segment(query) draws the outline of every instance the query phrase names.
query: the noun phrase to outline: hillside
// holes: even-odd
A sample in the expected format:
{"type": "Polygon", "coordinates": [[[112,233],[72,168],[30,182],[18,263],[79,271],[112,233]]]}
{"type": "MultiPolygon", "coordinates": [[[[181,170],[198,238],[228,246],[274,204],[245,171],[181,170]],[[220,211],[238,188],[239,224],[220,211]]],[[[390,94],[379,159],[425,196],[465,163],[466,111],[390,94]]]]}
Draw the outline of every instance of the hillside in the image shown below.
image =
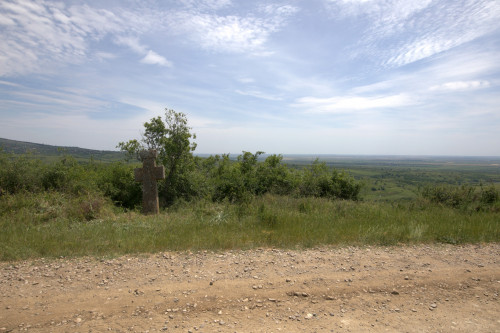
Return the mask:
{"type": "Polygon", "coordinates": [[[6,152],[14,154],[32,154],[41,159],[49,161],[64,155],[69,155],[80,161],[87,161],[92,158],[97,161],[108,162],[120,161],[124,159],[124,153],[116,151],[95,150],[76,147],[69,147],[57,146],[34,143],[12,140],[0,138],[0,149],[6,152]]]}

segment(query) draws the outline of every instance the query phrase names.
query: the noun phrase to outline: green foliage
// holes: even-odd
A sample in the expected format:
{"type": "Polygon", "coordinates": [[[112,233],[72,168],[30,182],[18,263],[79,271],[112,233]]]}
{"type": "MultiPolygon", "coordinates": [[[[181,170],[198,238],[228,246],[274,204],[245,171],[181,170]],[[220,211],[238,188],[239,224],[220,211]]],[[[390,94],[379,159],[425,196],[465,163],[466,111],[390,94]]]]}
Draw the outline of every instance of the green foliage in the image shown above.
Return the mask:
{"type": "Polygon", "coordinates": [[[160,117],[153,118],[148,122],[144,123],[145,130],[140,141],[134,139],[127,142],[121,142],[117,145],[121,150],[126,152],[129,156],[139,158],[139,151],[153,149],[158,152],[158,162],[165,167],[165,180],[160,183],[159,191],[162,195],[162,200],[166,205],[170,205],[181,198],[187,201],[198,193],[191,182],[190,174],[194,169],[194,160],[192,152],[195,150],[197,144],[190,142],[197,137],[192,133],[185,114],[173,110],[165,109],[165,121],[160,117]]]}
{"type": "Polygon", "coordinates": [[[259,195],[269,193],[284,195],[292,194],[298,186],[298,177],[287,166],[282,164],[283,159],[282,155],[269,155],[263,163],[259,164],[256,171],[257,185],[255,193],[259,195]]]}
{"type": "Polygon", "coordinates": [[[171,110],[166,110],[165,121],[159,116],[144,124],[145,131],[140,142],[136,139],[117,144],[120,149],[128,153],[130,157],[139,156],[139,151],[147,149],[155,149],[159,153],[158,162],[166,167],[166,178],[164,182],[159,182],[160,201],[166,206],[174,204],[176,200],[189,201],[202,198],[210,198],[215,201],[246,202],[253,197],[268,193],[324,197],[335,199],[358,200],[361,185],[345,173],[332,170],[323,163],[315,162],[311,167],[301,171],[293,171],[283,164],[281,155],[269,155],[263,163],[259,162],[259,157],[264,153],[258,150],[255,154],[245,151],[234,161],[230,160],[229,154],[212,156],[204,160],[195,159],[192,154],[196,146],[190,140],[195,138],[187,124],[187,119],[185,115],[171,110]]]}
{"type": "Polygon", "coordinates": [[[16,193],[24,191],[36,191],[42,189],[42,184],[40,176],[45,170],[45,165],[42,164],[40,160],[32,159],[25,155],[18,157],[5,153],[0,153],[0,189],[9,193],[16,193]]]}
{"type": "Polygon", "coordinates": [[[483,209],[487,206],[491,206],[499,201],[499,191],[492,185],[486,187],[480,186],[479,188],[469,185],[454,186],[450,185],[440,185],[430,186],[430,185],[422,188],[421,193],[421,197],[435,204],[439,204],[455,208],[470,209],[478,210],[483,209]]]}
{"type": "Polygon", "coordinates": [[[214,172],[213,171],[214,178],[212,179],[214,191],[212,197],[213,201],[220,201],[227,200],[230,202],[244,202],[250,199],[251,195],[251,191],[245,185],[249,183],[249,175],[243,175],[240,162],[234,163],[229,159],[229,155],[226,154],[221,157],[217,157],[214,172]]]}
{"type": "Polygon", "coordinates": [[[302,180],[299,186],[299,191],[302,196],[309,196],[322,197],[334,199],[359,200],[359,195],[361,188],[361,184],[355,180],[346,173],[344,171],[340,172],[335,169],[331,170],[324,162],[320,162],[317,158],[309,167],[307,167],[302,175],[302,180]]]}
{"type": "Polygon", "coordinates": [[[101,172],[99,174],[98,187],[106,197],[109,197],[115,204],[115,205],[130,209],[133,209],[137,207],[141,204],[142,194],[140,183],[136,182],[134,178],[134,166],[118,162],[117,163],[111,164],[101,168],[101,172]]]}
{"type": "Polygon", "coordinates": [[[484,204],[488,204],[490,205],[499,202],[500,197],[499,192],[492,183],[491,185],[490,185],[486,187],[481,186],[480,197],[480,202],[484,204]]]}

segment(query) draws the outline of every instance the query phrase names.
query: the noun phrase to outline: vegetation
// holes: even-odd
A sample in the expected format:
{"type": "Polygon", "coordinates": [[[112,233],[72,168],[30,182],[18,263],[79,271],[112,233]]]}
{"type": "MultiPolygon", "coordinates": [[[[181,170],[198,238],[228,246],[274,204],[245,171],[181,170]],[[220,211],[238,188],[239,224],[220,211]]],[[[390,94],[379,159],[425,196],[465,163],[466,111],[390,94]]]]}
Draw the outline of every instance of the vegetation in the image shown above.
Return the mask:
{"type": "Polygon", "coordinates": [[[116,162],[123,161],[124,157],[123,152],[94,150],[75,147],[63,147],[41,144],[18,141],[0,138],[0,148],[4,150],[5,152],[20,155],[25,154],[25,157],[37,159],[47,162],[53,162],[58,160],[65,155],[69,155],[79,162],[86,162],[92,159],[93,160],[101,162],[116,162]]]}
{"type": "Polygon", "coordinates": [[[245,152],[234,158],[228,154],[203,157],[193,156],[194,142],[185,115],[168,109],[164,120],[158,117],[145,124],[143,139],[120,143],[120,147],[132,157],[145,147],[159,150],[158,162],[166,167],[168,178],[159,184],[162,210],[159,216],[142,216],[139,212],[142,197],[140,183],[134,181],[133,169],[139,165],[123,161],[107,163],[90,158],[85,162],[68,155],[63,155],[53,162],[28,154],[0,153],[0,260],[14,260],[44,256],[49,257],[91,255],[105,256],[166,250],[250,248],[255,247],[307,247],[323,245],[354,245],[373,244],[388,245],[405,243],[440,242],[456,244],[475,242],[498,242],[500,238],[499,168],[495,161],[481,164],[476,161],[459,161],[451,165],[440,161],[420,160],[330,159],[325,157],[308,161],[275,155],[245,152]],[[332,166],[350,169],[349,174],[332,166]]]}

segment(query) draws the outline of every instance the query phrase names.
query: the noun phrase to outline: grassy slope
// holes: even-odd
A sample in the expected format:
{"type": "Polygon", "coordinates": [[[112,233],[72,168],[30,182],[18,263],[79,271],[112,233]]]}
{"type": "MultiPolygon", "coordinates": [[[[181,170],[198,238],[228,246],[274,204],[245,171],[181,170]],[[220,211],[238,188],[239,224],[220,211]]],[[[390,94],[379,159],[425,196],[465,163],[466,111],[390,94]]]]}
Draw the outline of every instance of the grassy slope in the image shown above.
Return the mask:
{"type": "Polygon", "coordinates": [[[425,243],[440,242],[456,244],[485,242],[500,241],[500,221],[498,212],[486,211],[474,212],[443,207],[414,204],[400,204],[339,201],[320,199],[267,196],[256,198],[247,205],[220,204],[201,202],[179,206],[156,216],[143,216],[135,212],[113,214],[108,212],[101,218],[83,222],[64,217],[62,213],[55,213],[52,218],[47,218],[52,206],[48,202],[59,200],[54,192],[51,198],[46,195],[26,201],[45,203],[33,209],[26,207],[20,209],[8,219],[0,218],[0,260],[11,260],[38,257],[79,256],[84,255],[111,256],[123,254],[172,250],[229,249],[234,248],[275,247],[290,248],[329,245],[361,245],[365,244],[392,245],[404,243],[425,243]]]}

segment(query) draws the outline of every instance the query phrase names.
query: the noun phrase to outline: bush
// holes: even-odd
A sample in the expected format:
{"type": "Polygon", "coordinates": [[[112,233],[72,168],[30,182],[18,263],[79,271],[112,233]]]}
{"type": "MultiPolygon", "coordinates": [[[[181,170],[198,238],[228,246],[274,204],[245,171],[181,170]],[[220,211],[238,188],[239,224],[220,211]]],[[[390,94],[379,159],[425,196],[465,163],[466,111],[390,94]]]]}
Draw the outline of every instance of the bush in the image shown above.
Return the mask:
{"type": "Polygon", "coordinates": [[[134,174],[134,168],[133,166],[120,163],[116,163],[109,165],[101,166],[99,174],[98,186],[101,191],[115,203],[115,205],[130,209],[133,209],[141,204],[142,196],[141,186],[140,183],[135,181],[134,174]]]}
{"type": "Polygon", "coordinates": [[[35,191],[39,191],[43,188],[40,176],[45,172],[46,166],[39,160],[30,155],[24,155],[19,157],[4,153],[0,153],[0,188],[5,192],[12,194],[25,191],[33,192],[35,191]]]}
{"type": "Polygon", "coordinates": [[[480,191],[478,192],[476,187],[469,185],[456,186],[446,185],[442,185],[438,186],[425,186],[420,193],[421,197],[431,202],[432,203],[439,204],[455,208],[472,208],[479,211],[483,205],[490,206],[498,202],[499,198],[498,190],[492,185],[486,187],[480,186],[480,191]]]}
{"type": "Polygon", "coordinates": [[[491,186],[485,187],[481,186],[480,197],[480,201],[484,204],[493,204],[499,201],[499,193],[497,189],[496,189],[494,185],[489,185],[491,186]]]}
{"type": "Polygon", "coordinates": [[[303,172],[301,182],[299,186],[299,193],[303,196],[308,196],[321,197],[333,199],[359,200],[359,196],[361,188],[361,184],[357,182],[353,178],[343,171],[341,172],[329,169],[324,162],[320,162],[317,160],[303,172]]]}

